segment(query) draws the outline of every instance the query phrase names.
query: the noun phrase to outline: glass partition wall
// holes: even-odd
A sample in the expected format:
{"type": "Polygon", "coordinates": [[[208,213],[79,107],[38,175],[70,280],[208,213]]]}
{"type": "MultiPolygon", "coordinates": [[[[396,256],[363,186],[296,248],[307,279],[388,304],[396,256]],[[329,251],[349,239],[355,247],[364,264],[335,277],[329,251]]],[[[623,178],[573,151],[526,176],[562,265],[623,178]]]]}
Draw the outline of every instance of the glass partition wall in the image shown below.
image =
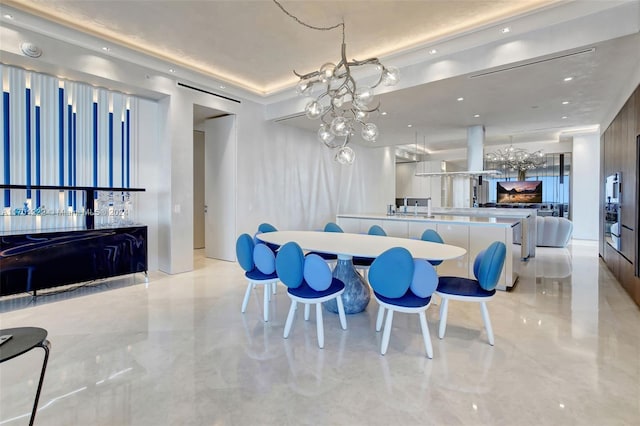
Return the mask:
{"type": "MultiPolygon", "coordinates": [[[[522,202],[518,197],[512,197],[514,202],[504,202],[505,198],[501,197],[502,202],[498,200],[498,183],[509,182],[522,182],[522,173],[519,174],[518,170],[503,169],[500,164],[484,159],[484,170],[498,170],[503,173],[499,176],[484,177],[477,182],[478,203],[482,206],[519,207],[537,208],[539,215],[559,216],[571,219],[570,199],[571,185],[571,164],[572,160],[571,153],[551,153],[544,155],[545,162],[543,166],[525,171],[524,182],[531,182],[530,187],[534,182],[538,182],[537,189],[542,191],[542,199],[537,198],[534,202],[522,202]]],[[[512,185],[500,185],[501,190],[512,185]]]]}

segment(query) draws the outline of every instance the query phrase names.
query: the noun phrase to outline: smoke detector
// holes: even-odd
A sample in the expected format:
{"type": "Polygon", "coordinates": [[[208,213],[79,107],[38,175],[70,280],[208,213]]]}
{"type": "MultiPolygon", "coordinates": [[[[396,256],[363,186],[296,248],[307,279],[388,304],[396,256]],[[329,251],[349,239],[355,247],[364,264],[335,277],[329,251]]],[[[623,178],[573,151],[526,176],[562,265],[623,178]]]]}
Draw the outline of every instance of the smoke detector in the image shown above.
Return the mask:
{"type": "Polygon", "coordinates": [[[37,58],[41,56],[43,52],[41,48],[40,48],[34,44],[29,42],[25,42],[20,44],[20,48],[23,54],[29,57],[33,58],[37,58]]]}

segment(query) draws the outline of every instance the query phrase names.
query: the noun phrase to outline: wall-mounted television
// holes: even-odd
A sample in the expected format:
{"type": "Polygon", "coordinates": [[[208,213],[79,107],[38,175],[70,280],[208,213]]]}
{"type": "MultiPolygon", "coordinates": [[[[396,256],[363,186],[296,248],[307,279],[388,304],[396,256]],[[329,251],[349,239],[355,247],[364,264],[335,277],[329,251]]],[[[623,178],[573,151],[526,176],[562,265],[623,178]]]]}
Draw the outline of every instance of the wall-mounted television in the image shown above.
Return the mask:
{"type": "Polygon", "coordinates": [[[501,181],[497,183],[497,203],[542,203],[542,181],[501,181]]]}

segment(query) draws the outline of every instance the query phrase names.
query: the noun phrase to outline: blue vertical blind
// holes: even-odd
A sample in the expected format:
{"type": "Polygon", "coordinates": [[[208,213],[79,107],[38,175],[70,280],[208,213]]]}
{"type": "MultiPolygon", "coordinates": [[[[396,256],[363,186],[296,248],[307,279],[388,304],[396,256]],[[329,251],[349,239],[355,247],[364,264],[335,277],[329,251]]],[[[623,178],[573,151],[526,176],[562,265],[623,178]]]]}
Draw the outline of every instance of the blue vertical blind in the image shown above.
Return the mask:
{"type": "MultiPolygon", "coordinates": [[[[119,187],[131,187],[137,170],[137,138],[131,134],[131,118],[138,104],[138,98],[116,92],[4,65],[0,65],[0,78],[2,82],[3,96],[0,105],[2,143],[0,147],[0,183],[19,185],[57,185],[119,187]]],[[[4,208],[18,208],[28,201],[33,209],[40,207],[59,208],[62,198],[65,207],[75,210],[83,205],[74,190],[61,195],[51,191],[30,191],[5,190],[1,201],[4,208]]]]}

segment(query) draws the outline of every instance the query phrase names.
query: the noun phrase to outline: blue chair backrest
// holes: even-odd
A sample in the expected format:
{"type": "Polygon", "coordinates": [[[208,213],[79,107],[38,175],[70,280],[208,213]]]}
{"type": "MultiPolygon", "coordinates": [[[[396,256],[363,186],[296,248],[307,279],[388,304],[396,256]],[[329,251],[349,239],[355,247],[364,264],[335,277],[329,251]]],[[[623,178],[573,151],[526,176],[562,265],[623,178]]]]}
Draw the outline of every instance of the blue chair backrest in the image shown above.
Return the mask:
{"type": "Polygon", "coordinates": [[[436,271],[433,265],[427,261],[422,259],[414,259],[414,271],[412,281],[410,287],[411,291],[417,296],[423,298],[430,297],[437,287],[439,279],[436,271]]]}
{"type": "Polygon", "coordinates": [[[253,252],[253,261],[257,269],[264,274],[273,274],[275,271],[275,257],[274,253],[268,246],[263,243],[260,243],[255,245],[253,252]]]}
{"type": "Polygon", "coordinates": [[[497,241],[489,245],[489,247],[478,254],[474,262],[474,274],[481,287],[486,290],[493,290],[496,286],[500,277],[504,265],[506,254],[506,247],[504,243],[497,241]]]}
{"type": "MultiPolygon", "coordinates": [[[[440,235],[435,230],[431,229],[426,229],[423,233],[420,240],[437,243],[444,244],[444,241],[440,235]]],[[[438,266],[443,262],[440,260],[430,260],[429,263],[430,263],[434,266],[438,266]]]]}
{"type": "Polygon", "coordinates": [[[309,254],[305,257],[304,266],[304,279],[311,288],[317,291],[323,291],[329,288],[333,280],[331,269],[323,258],[316,254],[309,254]]]}
{"type": "Polygon", "coordinates": [[[435,230],[431,229],[426,229],[423,233],[420,240],[444,244],[444,241],[440,235],[435,230]]]}
{"type": "Polygon", "coordinates": [[[302,284],[304,276],[304,256],[302,250],[298,244],[294,242],[288,242],[281,247],[276,256],[276,271],[280,281],[288,287],[293,288],[297,288],[302,284]]]}
{"type": "Polygon", "coordinates": [[[385,297],[392,298],[398,298],[404,295],[410,287],[413,278],[414,270],[414,261],[409,251],[401,247],[394,247],[384,252],[377,257],[371,265],[368,274],[368,278],[371,285],[375,292],[385,297]]]}
{"type": "Polygon", "coordinates": [[[278,230],[274,226],[268,223],[263,223],[258,226],[258,232],[266,233],[267,232],[275,232],[278,230]]]}
{"type": "Polygon", "coordinates": [[[253,238],[248,234],[244,233],[239,236],[236,242],[236,254],[238,262],[243,269],[248,272],[254,269],[254,259],[253,261],[254,243],[253,238]]]}
{"type": "Polygon", "coordinates": [[[370,235],[385,236],[387,235],[383,228],[377,225],[372,225],[369,229],[368,234],[370,235]]]}
{"type": "Polygon", "coordinates": [[[333,232],[342,233],[344,232],[340,226],[335,223],[331,222],[330,222],[326,224],[324,228],[324,232],[333,232]]]}

